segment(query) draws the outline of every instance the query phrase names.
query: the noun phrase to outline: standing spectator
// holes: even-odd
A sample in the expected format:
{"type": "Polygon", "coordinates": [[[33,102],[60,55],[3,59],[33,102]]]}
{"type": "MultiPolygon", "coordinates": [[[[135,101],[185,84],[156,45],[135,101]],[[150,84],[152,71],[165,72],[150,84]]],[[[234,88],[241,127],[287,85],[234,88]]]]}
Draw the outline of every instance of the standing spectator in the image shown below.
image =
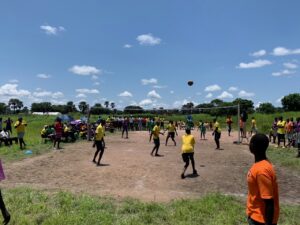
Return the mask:
{"type": "Polygon", "coordinates": [[[127,117],[126,117],[121,121],[123,122],[122,127],[123,125],[122,135],[122,139],[124,135],[125,132],[126,134],[126,139],[128,139],[128,130],[129,122],[127,117]]]}
{"type": "Polygon", "coordinates": [[[206,132],[206,128],[205,123],[201,120],[199,123],[200,137],[201,141],[202,139],[205,140],[206,136],[205,138],[206,132]]]}
{"type": "Polygon", "coordinates": [[[297,157],[300,158],[300,117],[298,117],[297,120],[295,128],[296,136],[296,141],[298,150],[298,154],[297,157]]]}
{"type": "Polygon", "coordinates": [[[214,130],[212,134],[213,134],[215,140],[216,146],[216,150],[220,150],[220,145],[221,131],[219,123],[218,124],[217,119],[215,119],[213,120],[214,124],[214,130]]]}
{"type": "Polygon", "coordinates": [[[24,140],[25,130],[26,125],[27,127],[27,123],[24,121],[23,121],[22,117],[19,117],[17,122],[15,123],[14,128],[15,128],[17,132],[17,136],[19,141],[20,147],[20,149],[22,149],[26,147],[26,144],[24,140]]]}
{"type": "Polygon", "coordinates": [[[288,143],[286,147],[290,148],[293,144],[294,129],[294,125],[293,118],[289,119],[287,119],[286,126],[286,131],[287,139],[288,143]]]}
{"type": "Polygon", "coordinates": [[[277,117],[275,117],[274,120],[272,127],[272,131],[273,141],[274,145],[276,142],[277,133],[278,127],[277,125],[278,121],[277,117]]]}
{"type": "Polygon", "coordinates": [[[277,123],[277,133],[278,143],[277,147],[280,147],[280,144],[283,139],[283,148],[285,148],[285,128],[286,122],[284,121],[282,116],[280,116],[277,123]]]}
{"type": "Polygon", "coordinates": [[[252,135],[257,133],[257,125],[255,117],[252,117],[251,123],[251,127],[250,136],[252,136],[252,135]]]}
{"type": "Polygon", "coordinates": [[[228,133],[228,136],[230,136],[232,128],[232,123],[233,123],[232,119],[230,115],[228,115],[226,121],[228,133]]]}
{"type": "Polygon", "coordinates": [[[191,161],[193,170],[193,175],[197,175],[197,170],[195,169],[194,152],[195,139],[193,135],[191,135],[191,131],[188,127],[186,130],[186,134],[182,136],[182,158],[185,164],[181,177],[183,180],[185,177],[185,173],[189,165],[189,161],[191,161]]]}
{"type": "Polygon", "coordinates": [[[0,131],[4,130],[3,129],[3,121],[1,117],[0,119],[0,131]]]}
{"type": "Polygon", "coordinates": [[[10,132],[12,135],[12,126],[13,120],[10,119],[10,117],[7,117],[9,118],[5,121],[4,121],[6,124],[6,130],[10,132]]]}
{"type": "MultiPolygon", "coordinates": [[[[4,221],[3,219],[3,224],[6,225],[8,224],[11,218],[10,214],[6,208],[5,203],[4,203],[1,191],[1,188],[0,190],[0,208],[4,221]]],[[[1,172],[1,176],[0,180],[4,180],[5,178],[5,177],[2,164],[1,159],[0,162],[1,172]]]]}
{"type": "Polygon", "coordinates": [[[60,149],[60,144],[63,133],[63,126],[62,122],[60,118],[57,118],[55,123],[54,126],[55,134],[54,145],[53,147],[57,149],[60,149]]]}
{"type": "Polygon", "coordinates": [[[273,166],[266,156],[266,151],[269,145],[269,141],[267,137],[263,134],[257,134],[252,137],[249,145],[250,151],[254,156],[255,162],[249,171],[247,177],[248,189],[247,210],[248,221],[249,225],[268,225],[277,224],[279,216],[279,198],[278,187],[275,170],[274,170],[273,166]]]}

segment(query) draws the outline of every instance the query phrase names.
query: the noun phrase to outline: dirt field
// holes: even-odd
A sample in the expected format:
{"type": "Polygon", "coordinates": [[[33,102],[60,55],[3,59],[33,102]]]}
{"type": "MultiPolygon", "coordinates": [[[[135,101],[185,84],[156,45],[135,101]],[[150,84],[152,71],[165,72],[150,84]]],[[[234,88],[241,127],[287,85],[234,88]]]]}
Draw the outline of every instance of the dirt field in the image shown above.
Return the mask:
{"type": "MultiPolygon", "coordinates": [[[[182,181],[180,177],[183,166],[180,148],[180,138],[182,130],[176,138],[178,143],[176,148],[169,140],[169,146],[164,146],[165,137],[161,137],[161,146],[160,153],[164,157],[151,157],[150,154],[153,144],[148,142],[149,137],[147,132],[138,132],[130,133],[129,139],[121,139],[119,135],[107,136],[106,141],[107,148],[102,161],[103,166],[97,167],[91,161],[95,150],[90,142],[83,142],[69,145],[61,151],[54,150],[50,153],[37,157],[5,165],[7,180],[0,184],[7,188],[13,187],[26,186],[51,191],[64,190],[87,193],[94,195],[107,195],[115,197],[124,197],[128,196],[148,201],[167,201],[180,198],[198,197],[210,192],[220,192],[233,195],[245,196],[247,192],[246,174],[253,161],[253,157],[249,152],[247,145],[236,145],[232,144],[237,137],[229,137],[223,132],[220,146],[225,150],[215,150],[215,145],[212,136],[208,133],[208,140],[200,141],[198,133],[194,131],[197,141],[195,152],[196,167],[200,176],[196,177],[188,177],[182,181]]],[[[300,174],[292,174],[282,168],[276,167],[280,190],[281,202],[292,203],[300,203],[300,174]]],[[[192,172],[190,167],[188,173],[192,172]]]]}

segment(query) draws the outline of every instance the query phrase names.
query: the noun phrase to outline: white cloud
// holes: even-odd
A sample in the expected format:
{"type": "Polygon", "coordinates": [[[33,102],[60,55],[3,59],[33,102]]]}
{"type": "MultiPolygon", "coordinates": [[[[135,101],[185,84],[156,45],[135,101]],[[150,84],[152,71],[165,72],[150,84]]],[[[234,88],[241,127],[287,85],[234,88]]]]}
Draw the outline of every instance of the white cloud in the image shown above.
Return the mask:
{"type": "Polygon", "coordinates": [[[195,94],[199,96],[203,94],[201,92],[197,92],[197,93],[195,94]]]}
{"type": "Polygon", "coordinates": [[[42,74],[37,74],[37,77],[43,79],[49,79],[51,76],[52,75],[42,74]]]}
{"type": "Polygon", "coordinates": [[[212,98],[213,96],[213,94],[212,93],[208,93],[205,97],[206,98],[212,98]]]}
{"type": "Polygon", "coordinates": [[[30,96],[31,93],[28,90],[18,89],[18,84],[5,84],[1,86],[0,87],[0,96],[3,97],[26,97],[30,96]]]}
{"type": "Polygon", "coordinates": [[[250,54],[252,56],[256,57],[260,57],[266,55],[267,51],[266,53],[266,50],[262,50],[264,49],[257,51],[250,54]]]}
{"type": "Polygon", "coordinates": [[[294,69],[298,68],[298,65],[293,63],[286,63],[282,64],[285,65],[283,66],[289,69],[294,69]]]}
{"type": "Polygon", "coordinates": [[[282,96],[276,100],[277,103],[281,103],[281,99],[282,100],[284,96],[282,96]]]}
{"type": "Polygon", "coordinates": [[[168,87],[165,85],[154,85],[153,88],[158,89],[163,89],[168,87]]]}
{"type": "Polygon", "coordinates": [[[96,75],[92,75],[91,79],[94,80],[96,80],[100,78],[96,75]]]}
{"type": "Polygon", "coordinates": [[[221,87],[219,85],[215,84],[213,85],[207,86],[205,89],[206,92],[210,92],[217,91],[221,90],[221,87]]]}
{"type": "Polygon", "coordinates": [[[133,97],[132,93],[129,92],[129,91],[125,91],[121,93],[118,95],[121,97],[133,97]]]}
{"type": "Polygon", "coordinates": [[[162,97],[154,90],[151,91],[146,95],[151,98],[155,98],[159,99],[162,97]]]}
{"type": "Polygon", "coordinates": [[[100,85],[100,82],[97,82],[93,83],[93,85],[98,86],[100,85]]]}
{"type": "Polygon", "coordinates": [[[272,76],[281,76],[290,75],[295,73],[297,72],[293,71],[285,69],[285,70],[278,72],[276,72],[272,73],[272,76]]]}
{"type": "Polygon", "coordinates": [[[233,95],[230,93],[226,91],[224,91],[221,93],[222,94],[217,97],[218,98],[220,99],[233,98],[233,95]]]}
{"type": "Polygon", "coordinates": [[[9,83],[19,83],[19,80],[15,79],[11,79],[10,81],[9,79],[9,83]]]}
{"type": "Polygon", "coordinates": [[[142,79],[141,81],[142,85],[157,84],[158,82],[158,80],[154,78],[149,78],[151,79],[142,79]]]}
{"type": "Polygon", "coordinates": [[[151,99],[143,99],[145,100],[140,101],[139,105],[142,106],[148,106],[154,103],[153,102],[151,99]]]}
{"type": "Polygon", "coordinates": [[[140,35],[136,38],[140,45],[145,45],[152,46],[157,45],[161,43],[161,39],[157,37],[155,37],[150,33],[148,34],[144,34],[140,35]]]}
{"type": "Polygon", "coordinates": [[[48,91],[41,91],[37,92],[33,92],[33,96],[36,97],[50,97],[52,94],[52,92],[48,91]]]}
{"type": "Polygon", "coordinates": [[[83,66],[75,65],[73,67],[69,68],[69,71],[73,73],[78,75],[82,75],[86,76],[91,75],[101,74],[102,71],[93,66],[81,65],[83,66]]]}
{"type": "Polygon", "coordinates": [[[76,98],[86,98],[87,97],[86,94],[81,93],[77,95],[76,94],[76,98]]]}
{"type": "Polygon", "coordinates": [[[77,94],[78,93],[87,94],[97,94],[100,92],[96,89],[89,89],[83,88],[81,89],[76,89],[77,94]]]}
{"type": "Polygon", "coordinates": [[[246,90],[241,90],[238,94],[239,97],[243,97],[247,98],[248,97],[252,97],[256,94],[249,92],[244,91],[246,90]]]}
{"type": "Polygon", "coordinates": [[[234,91],[238,91],[238,88],[233,86],[231,88],[230,86],[228,90],[233,92],[234,91]]]}
{"type": "Polygon", "coordinates": [[[125,48],[132,48],[133,46],[129,44],[126,44],[122,47],[125,48]]]}
{"type": "Polygon", "coordinates": [[[170,92],[170,94],[174,94],[175,93],[172,89],[170,92]]]}
{"type": "Polygon", "coordinates": [[[51,99],[51,101],[50,102],[55,105],[62,105],[66,104],[67,100],[66,99],[60,100],[55,99],[51,99]]]}
{"type": "Polygon", "coordinates": [[[33,92],[33,94],[32,95],[37,98],[50,97],[55,99],[64,97],[64,94],[63,93],[58,91],[58,92],[45,91],[44,89],[44,91],[40,89],[38,90],[40,91],[33,92]]]}
{"type": "Polygon", "coordinates": [[[59,92],[55,92],[52,94],[52,98],[56,98],[54,99],[59,98],[65,97],[64,96],[64,94],[63,93],[58,91],[59,92]]]}
{"type": "Polygon", "coordinates": [[[276,47],[275,49],[274,47],[272,54],[275,56],[282,56],[291,55],[300,54],[300,48],[296,49],[288,49],[284,47],[276,47]]]}
{"type": "Polygon", "coordinates": [[[273,64],[272,63],[272,62],[268,60],[264,60],[258,59],[260,60],[256,60],[253,62],[247,63],[243,63],[243,62],[239,64],[236,68],[243,69],[258,68],[263,67],[269,65],[273,64]]]}
{"type": "Polygon", "coordinates": [[[48,35],[56,35],[60,32],[65,31],[65,28],[61,26],[57,27],[52,26],[48,25],[43,25],[39,27],[41,28],[39,29],[41,29],[48,35]]]}

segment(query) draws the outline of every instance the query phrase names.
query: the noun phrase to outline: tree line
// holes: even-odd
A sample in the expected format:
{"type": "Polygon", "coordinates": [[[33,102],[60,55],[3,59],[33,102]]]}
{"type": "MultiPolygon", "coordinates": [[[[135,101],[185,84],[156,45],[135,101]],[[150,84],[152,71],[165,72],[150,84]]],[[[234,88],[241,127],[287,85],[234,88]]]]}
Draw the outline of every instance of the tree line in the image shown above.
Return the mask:
{"type": "MultiPolygon", "coordinates": [[[[294,93],[285,96],[281,99],[282,107],[276,107],[272,104],[267,102],[266,103],[262,103],[255,109],[253,101],[245,99],[238,98],[230,102],[226,102],[219,99],[215,99],[208,103],[204,103],[195,105],[191,102],[183,105],[180,109],[164,109],[163,107],[152,109],[144,109],[140,106],[126,106],[123,111],[117,110],[114,102],[105,101],[103,104],[97,103],[90,107],[87,102],[83,101],[79,102],[78,107],[71,101],[61,105],[56,105],[49,102],[32,103],[30,112],[41,112],[45,113],[50,112],[59,112],[63,114],[76,112],[85,113],[89,113],[98,115],[101,114],[139,114],[143,113],[156,114],[177,114],[206,113],[214,116],[227,115],[233,115],[237,114],[237,106],[239,103],[241,111],[245,111],[249,113],[257,112],[262,113],[269,114],[277,112],[290,111],[300,111],[300,93],[294,93]]],[[[24,106],[21,100],[13,98],[8,101],[8,103],[0,103],[0,114],[19,113],[28,113],[29,111],[28,107],[24,106]]]]}

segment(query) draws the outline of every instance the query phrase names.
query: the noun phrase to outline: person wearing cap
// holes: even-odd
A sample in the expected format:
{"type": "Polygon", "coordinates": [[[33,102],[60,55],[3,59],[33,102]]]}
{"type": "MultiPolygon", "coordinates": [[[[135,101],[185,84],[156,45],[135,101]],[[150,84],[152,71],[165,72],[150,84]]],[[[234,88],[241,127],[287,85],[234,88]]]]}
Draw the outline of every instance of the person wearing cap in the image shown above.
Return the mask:
{"type": "Polygon", "coordinates": [[[192,166],[193,170],[193,175],[197,175],[197,170],[195,169],[194,152],[195,139],[193,135],[191,134],[191,130],[188,128],[185,130],[186,134],[182,136],[182,149],[181,147],[182,153],[182,158],[184,163],[185,163],[183,171],[181,175],[181,178],[184,179],[185,177],[185,173],[189,165],[189,161],[191,161],[192,166]]]}
{"type": "Polygon", "coordinates": [[[250,169],[247,175],[248,190],[247,205],[246,213],[247,213],[249,225],[276,225],[278,221],[279,215],[279,194],[277,180],[275,171],[273,166],[266,156],[266,152],[269,145],[269,140],[267,136],[263,134],[256,134],[251,138],[249,147],[250,151],[254,156],[255,162],[250,169]]]}
{"type": "Polygon", "coordinates": [[[15,130],[16,128],[17,136],[19,141],[20,147],[20,149],[22,149],[26,147],[26,144],[24,140],[25,132],[25,128],[27,125],[27,124],[23,119],[22,117],[19,117],[17,122],[14,125],[15,130]]]}

